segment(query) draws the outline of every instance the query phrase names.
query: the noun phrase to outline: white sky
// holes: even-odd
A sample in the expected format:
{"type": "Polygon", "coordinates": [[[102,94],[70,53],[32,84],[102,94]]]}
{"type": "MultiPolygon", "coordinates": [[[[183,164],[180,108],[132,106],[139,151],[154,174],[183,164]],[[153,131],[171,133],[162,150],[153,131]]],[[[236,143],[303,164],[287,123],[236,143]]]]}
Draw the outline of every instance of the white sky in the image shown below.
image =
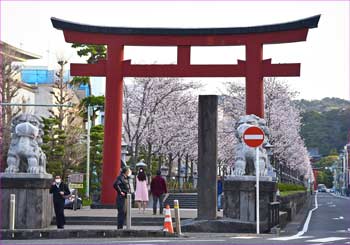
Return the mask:
{"type": "MultiPolygon", "coordinates": [[[[300,93],[299,98],[310,99],[320,99],[324,97],[337,97],[345,99],[350,99],[349,79],[350,75],[349,68],[349,21],[350,5],[348,1],[322,1],[298,2],[288,1],[282,2],[270,1],[247,2],[231,1],[198,1],[192,2],[176,1],[162,2],[158,1],[152,2],[145,1],[139,2],[120,2],[82,1],[78,2],[58,1],[54,2],[6,1],[1,1],[1,40],[25,50],[42,56],[42,60],[27,62],[28,65],[39,65],[53,67],[57,56],[65,56],[71,62],[85,62],[76,56],[76,52],[69,44],[65,43],[62,32],[53,28],[49,17],[55,17],[75,22],[97,25],[134,27],[230,27],[251,26],[287,22],[321,14],[318,28],[310,29],[306,42],[264,46],[264,59],[271,58],[273,63],[301,63],[301,76],[294,78],[279,78],[290,83],[292,88],[300,93]]],[[[191,62],[205,64],[236,63],[236,59],[245,59],[244,47],[212,48],[203,48],[193,47],[192,52],[191,62]]],[[[174,48],[125,47],[125,59],[132,59],[133,63],[176,63],[176,52],[174,48]]],[[[207,84],[203,93],[216,93],[221,86],[223,81],[233,80],[243,82],[244,78],[200,78],[199,80],[207,84]]],[[[104,93],[104,83],[97,80],[93,85],[93,93],[98,94],[104,93]]]]}

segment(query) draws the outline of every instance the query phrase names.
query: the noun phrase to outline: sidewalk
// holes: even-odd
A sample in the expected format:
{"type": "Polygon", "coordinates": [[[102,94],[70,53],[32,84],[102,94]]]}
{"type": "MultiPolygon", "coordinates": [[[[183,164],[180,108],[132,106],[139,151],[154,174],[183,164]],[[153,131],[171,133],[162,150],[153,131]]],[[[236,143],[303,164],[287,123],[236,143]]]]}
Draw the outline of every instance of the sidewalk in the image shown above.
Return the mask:
{"type": "Polygon", "coordinates": [[[280,234],[284,236],[288,235],[294,235],[296,234],[303,229],[303,227],[309,213],[309,211],[315,207],[315,195],[312,195],[311,198],[310,202],[311,202],[309,207],[302,210],[295,216],[293,220],[287,223],[286,227],[285,227],[281,230],[280,234]]]}
{"type": "MultiPolygon", "coordinates": [[[[92,209],[89,207],[83,207],[83,209],[79,209],[75,211],[73,210],[65,209],[65,216],[68,217],[86,216],[87,217],[117,217],[117,210],[115,209],[92,209]]],[[[139,217],[158,218],[163,217],[164,219],[164,215],[160,215],[159,213],[159,209],[157,209],[157,214],[153,216],[153,212],[152,208],[146,208],[145,213],[141,210],[141,212],[139,212],[138,208],[132,208],[131,217],[139,217]]],[[[197,216],[197,209],[180,209],[180,217],[189,219],[196,218],[197,216]]],[[[171,213],[172,217],[175,217],[174,211],[175,210],[171,209],[171,213]]],[[[219,213],[218,211],[218,216],[222,216],[222,211],[220,211],[219,213]]]]}
{"type": "MultiPolygon", "coordinates": [[[[133,208],[131,214],[132,218],[159,220],[159,225],[146,225],[148,226],[138,225],[138,226],[131,224],[131,230],[117,230],[115,225],[94,225],[92,222],[91,225],[72,225],[66,224],[64,229],[57,229],[55,225],[52,225],[47,228],[42,229],[22,230],[18,229],[14,231],[6,230],[1,230],[1,238],[4,240],[40,239],[52,239],[75,238],[98,238],[121,237],[176,237],[176,234],[170,234],[163,231],[164,215],[156,214],[158,215],[153,215],[153,210],[150,208],[146,208],[145,213],[139,212],[138,208],[133,208]]],[[[77,210],[65,210],[65,215],[67,219],[72,218],[87,218],[91,220],[95,219],[111,218],[117,220],[117,209],[90,209],[90,207],[84,207],[83,209],[77,210]]],[[[183,209],[179,211],[181,219],[189,219],[197,217],[197,209],[183,209]]],[[[174,217],[174,210],[171,209],[172,217],[174,217]]],[[[222,211],[217,213],[222,217],[222,211]]]]}
{"type": "MultiPolygon", "coordinates": [[[[117,209],[90,209],[90,207],[83,207],[85,208],[74,211],[65,209],[65,215],[68,219],[72,218],[77,219],[81,218],[82,220],[81,224],[72,225],[68,223],[65,225],[65,229],[57,229],[55,225],[52,225],[47,228],[42,229],[22,230],[18,230],[13,231],[7,230],[1,230],[1,239],[6,240],[43,239],[85,238],[95,238],[130,237],[176,237],[176,234],[170,234],[163,231],[163,226],[164,216],[159,214],[153,216],[153,210],[150,208],[146,208],[145,213],[139,212],[138,208],[133,208],[131,213],[134,220],[143,219],[157,220],[157,225],[133,225],[133,221],[130,230],[117,230],[115,225],[107,225],[97,224],[96,220],[108,218],[116,221],[117,213],[117,209]],[[96,223],[92,222],[89,223],[90,225],[84,223],[84,218],[94,221],[94,217],[96,223]]],[[[285,236],[297,234],[302,228],[309,211],[309,209],[305,209],[297,215],[293,221],[289,222],[285,228],[279,234],[285,236]]],[[[183,219],[191,219],[197,217],[197,209],[182,209],[179,216],[183,219]]],[[[226,234],[222,233],[205,233],[205,235],[214,236],[222,236],[226,234]]],[[[256,234],[250,233],[244,233],[243,236],[256,236],[256,234]]],[[[185,233],[186,236],[197,236],[200,234],[185,233]]],[[[311,210],[314,206],[314,195],[311,201],[311,210]]],[[[271,234],[261,234],[258,236],[271,236],[271,234]]],[[[174,217],[174,210],[171,209],[172,217],[174,217]]],[[[228,233],[231,235],[240,235],[237,233],[228,233]]],[[[217,215],[222,217],[222,210],[217,215]]],[[[174,222],[172,226],[176,226],[174,222]]]]}

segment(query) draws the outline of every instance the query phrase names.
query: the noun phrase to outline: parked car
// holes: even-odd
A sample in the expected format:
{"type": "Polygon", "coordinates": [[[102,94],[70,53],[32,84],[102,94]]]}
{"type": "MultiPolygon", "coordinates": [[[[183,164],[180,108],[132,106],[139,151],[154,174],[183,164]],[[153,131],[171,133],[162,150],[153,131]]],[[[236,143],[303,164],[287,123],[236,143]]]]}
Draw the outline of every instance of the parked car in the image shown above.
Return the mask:
{"type": "Polygon", "coordinates": [[[317,190],[319,191],[317,192],[327,192],[327,189],[325,185],[323,184],[318,184],[317,190]]]}
{"type": "Polygon", "coordinates": [[[76,208],[79,209],[83,208],[82,207],[82,199],[78,196],[75,194],[75,190],[73,188],[71,191],[72,195],[71,195],[66,199],[65,200],[65,204],[64,208],[67,209],[72,209],[74,208],[74,204],[76,197],[77,199],[76,208]]]}

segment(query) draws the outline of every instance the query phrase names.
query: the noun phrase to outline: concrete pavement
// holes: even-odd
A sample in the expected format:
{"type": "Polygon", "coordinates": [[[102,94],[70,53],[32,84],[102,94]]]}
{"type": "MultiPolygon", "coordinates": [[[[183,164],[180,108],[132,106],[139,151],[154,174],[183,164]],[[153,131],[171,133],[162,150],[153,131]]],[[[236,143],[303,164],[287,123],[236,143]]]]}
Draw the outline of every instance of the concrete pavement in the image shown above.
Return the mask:
{"type": "MultiPolygon", "coordinates": [[[[289,223],[279,236],[272,234],[258,234],[218,233],[186,233],[179,237],[173,237],[161,231],[163,225],[157,226],[133,226],[131,230],[116,231],[114,226],[109,225],[105,226],[83,225],[66,225],[64,231],[57,231],[54,225],[45,230],[52,234],[50,238],[44,231],[39,238],[23,237],[9,238],[1,243],[10,244],[83,244],[141,244],[189,244],[204,244],[202,243],[217,244],[237,243],[240,244],[317,244],[350,244],[350,218],[349,214],[350,200],[345,198],[336,197],[328,193],[318,193],[316,199],[313,195],[313,208],[316,208],[305,226],[305,221],[309,213],[305,211],[299,214],[293,222],[289,223]],[[307,226],[305,233],[300,231],[307,226]]],[[[91,217],[102,217],[111,215],[116,216],[116,210],[92,210],[86,208],[78,211],[66,210],[66,215],[70,217],[81,215],[91,215],[91,217]]],[[[137,208],[132,210],[134,217],[140,217],[144,216],[161,218],[163,216],[158,215],[154,216],[151,209],[147,209],[145,214],[139,213],[137,208]]],[[[196,210],[181,211],[181,217],[192,218],[196,216],[196,210]]],[[[39,234],[37,230],[31,233],[39,234]]]]}
{"type": "MultiPolygon", "coordinates": [[[[14,232],[2,230],[2,239],[9,240],[20,240],[25,239],[29,241],[32,239],[36,241],[43,239],[50,239],[51,240],[69,238],[73,239],[86,238],[92,239],[93,237],[97,238],[106,239],[114,237],[149,237],[155,238],[160,237],[168,237],[175,236],[162,232],[164,216],[159,214],[153,216],[153,212],[151,208],[147,208],[144,212],[138,210],[138,208],[132,208],[132,217],[137,218],[144,218],[161,220],[159,225],[145,226],[138,226],[132,225],[131,230],[116,230],[116,225],[94,225],[93,222],[89,222],[89,225],[85,224],[73,225],[66,224],[64,230],[57,230],[56,226],[52,225],[46,229],[30,230],[17,230],[14,232]]],[[[100,218],[109,217],[116,220],[117,211],[114,209],[91,209],[88,207],[78,210],[65,210],[66,219],[72,218],[81,219],[81,217],[89,218],[89,220],[97,220],[100,218]]],[[[197,209],[181,209],[180,216],[185,219],[189,219],[197,217],[197,209]]],[[[199,238],[205,236],[200,233],[195,233],[190,236],[199,238]]],[[[225,236],[223,233],[215,234],[211,233],[210,237],[225,236]]],[[[243,237],[249,236],[253,234],[243,234],[245,235],[234,234],[243,237]]],[[[222,217],[222,211],[218,212],[217,211],[218,217],[222,217]]],[[[172,217],[174,217],[174,212],[172,209],[172,217]]],[[[185,236],[187,236],[192,233],[186,233],[185,236]]],[[[266,236],[266,234],[262,234],[261,236],[266,236]]],[[[275,235],[267,235],[271,237],[275,235]]],[[[206,237],[209,233],[206,233],[206,237]]]]}

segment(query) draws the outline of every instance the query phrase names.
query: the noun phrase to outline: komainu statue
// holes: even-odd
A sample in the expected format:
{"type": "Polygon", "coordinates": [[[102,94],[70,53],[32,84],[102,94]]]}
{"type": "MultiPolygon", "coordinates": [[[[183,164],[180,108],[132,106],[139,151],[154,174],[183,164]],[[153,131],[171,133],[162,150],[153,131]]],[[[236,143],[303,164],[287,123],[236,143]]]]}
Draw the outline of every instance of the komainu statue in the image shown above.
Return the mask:
{"type": "Polygon", "coordinates": [[[8,166],[5,170],[6,173],[12,173],[25,172],[35,174],[46,174],[46,157],[41,148],[43,132],[43,126],[42,122],[40,118],[34,115],[30,114],[21,114],[13,118],[11,128],[11,142],[10,147],[8,153],[7,164],[8,166]]]}
{"type": "Polygon", "coordinates": [[[264,147],[268,143],[269,131],[265,120],[254,115],[247,115],[241,117],[235,126],[235,135],[239,142],[235,149],[236,150],[234,168],[232,175],[235,176],[252,175],[256,175],[256,152],[255,148],[250,147],[246,145],[243,141],[243,134],[246,129],[252,126],[257,126],[261,128],[264,132],[265,136],[263,144],[259,148],[259,170],[260,176],[267,176],[268,170],[272,168],[269,161],[266,150],[264,147]]]}

